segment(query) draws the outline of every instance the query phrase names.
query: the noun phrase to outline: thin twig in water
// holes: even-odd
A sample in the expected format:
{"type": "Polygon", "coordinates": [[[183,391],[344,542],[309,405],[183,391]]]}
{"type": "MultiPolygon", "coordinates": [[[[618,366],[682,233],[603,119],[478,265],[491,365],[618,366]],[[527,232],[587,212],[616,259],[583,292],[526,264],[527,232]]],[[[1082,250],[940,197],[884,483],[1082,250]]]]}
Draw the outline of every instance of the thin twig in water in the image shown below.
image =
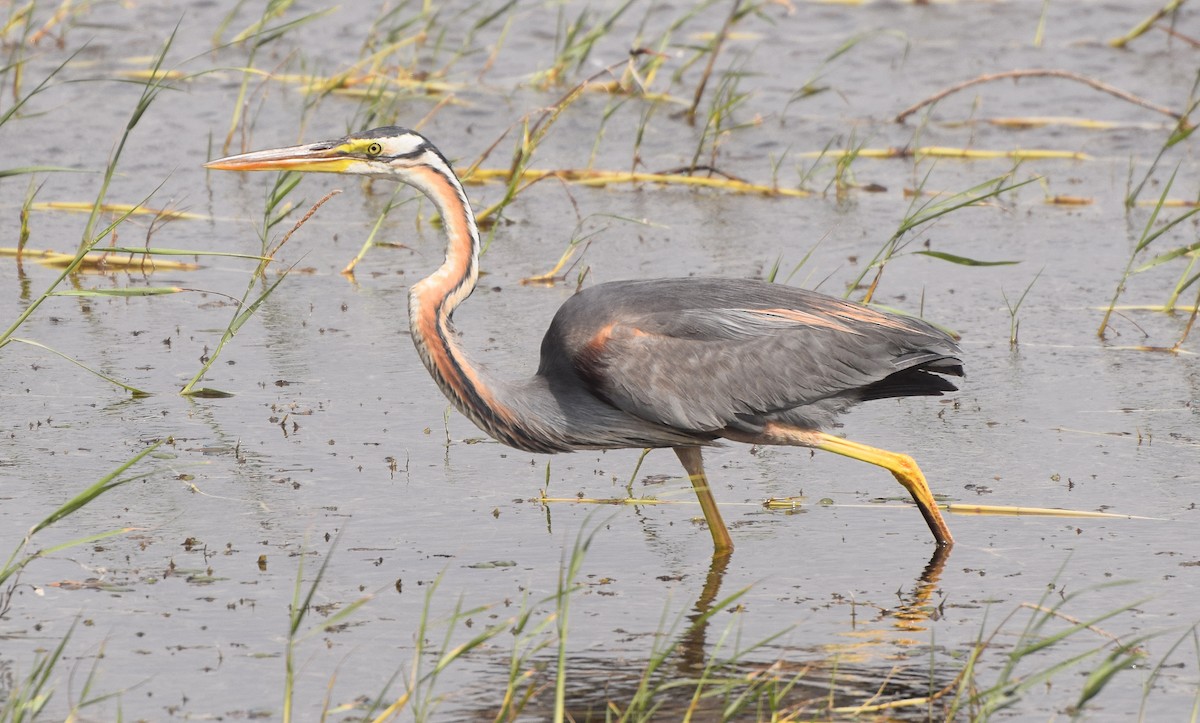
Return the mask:
{"type": "Polygon", "coordinates": [[[750,182],[740,177],[722,170],[712,165],[698,165],[696,166],[683,166],[656,172],[657,175],[667,176],[676,175],[691,175],[696,173],[705,172],[718,175],[725,178],[739,183],[750,184],[750,182]]]}
{"type": "Polygon", "coordinates": [[[1119,644],[1120,640],[1118,636],[1094,625],[1090,624],[1085,624],[1079,619],[1073,616],[1068,615],[1054,608],[1049,608],[1043,605],[1035,603],[1023,602],[1020,607],[1037,611],[1052,616],[1059,618],[1073,625],[1081,626],[1111,641],[1119,644]]]}
{"type": "Polygon", "coordinates": [[[301,219],[297,221],[294,225],[281,239],[271,252],[271,258],[290,238],[297,231],[315,214],[318,209],[332,197],[341,193],[341,189],[334,189],[329,192],[313,205],[305,214],[301,219]]]}
{"type": "Polygon", "coordinates": [[[1181,350],[1182,346],[1188,337],[1196,321],[1197,317],[1200,312],[1200,290],[1198,290],[1196,302],[1193,307],[1187,323],[1180,337],[1171,350],[1173,353],[1177,353],[1181,350]]]}
{"type": "Polygon", "coordinates": [[[732,25],[739,16],[741,0],[734,0],[732,9],[723,26],[714,40],[706,67],[697,86],[692,104],[688,110],[686,116],[689,123],[694,124],[697,109],[703,96],[708,80],[711,75],[718,55],[732,25]]]}
{"type": "Polygon", "coordinates": [[[998,80],[1013,78],[1052,77],[1073,80],[1140,106],[1171,117],[1177,120],[1183,118],[1183,114],[1150,101],[1095,79],[1071,71],[1052,69],[1023,69],[982,75],[949,87],[938,92],[900,112],[895,118],[895,122],[902,123],[906,118],[925,106],[936,102],[954,93],[975,85],[998,80]]]}
{"type": "Polygon", "coordinates": [[[1172,37],[1180,40],[1194,48],[1200,48],[1200,41],[1179,32],[1171,28],[1162,26],[1155,26],[1160,30],[1166,33],[1172,37]]]}

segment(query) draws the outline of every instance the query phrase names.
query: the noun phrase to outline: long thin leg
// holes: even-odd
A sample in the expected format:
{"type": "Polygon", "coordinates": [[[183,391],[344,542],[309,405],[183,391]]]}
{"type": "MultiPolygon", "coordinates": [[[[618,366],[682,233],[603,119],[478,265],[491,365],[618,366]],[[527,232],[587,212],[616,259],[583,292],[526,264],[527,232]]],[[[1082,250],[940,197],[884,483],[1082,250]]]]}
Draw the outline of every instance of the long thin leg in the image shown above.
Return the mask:
{"type": "Polygon", "coordinates": [[[907,455],[884,450],[823,433],[811,433],[815,440],[814,447],[882,467],[890,471],[900,484],[906,488],[912,496],[939,545],[948,547],[953,545],[953,538],[941,514],[923,474],[913,458],[907,455]]]}
{"type": "Polygon", "coordinates": [[[733,550],[733,543],[713,496],[703,466],[701,449],[697,447],[673,447],[674,450],[687,473],[696,493],[714,543],[714,556],[726,555],[733,550]]]}

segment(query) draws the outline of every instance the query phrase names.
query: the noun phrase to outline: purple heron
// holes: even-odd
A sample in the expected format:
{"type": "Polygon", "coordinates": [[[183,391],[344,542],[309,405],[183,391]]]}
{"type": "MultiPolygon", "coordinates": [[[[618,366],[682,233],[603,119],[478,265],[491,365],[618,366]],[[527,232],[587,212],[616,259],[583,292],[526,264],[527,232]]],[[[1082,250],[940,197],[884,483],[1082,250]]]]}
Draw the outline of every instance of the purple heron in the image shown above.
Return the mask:
{"type": "Polygon", "coordinates": [[[329,141],[240,154],[208,162],[208,169],[244,171],[264,170],[337,173],[403,182],[429,197],[441,217],[448,241],[444,264],[409,290],[409,323],[418,354],[437,384],[458,410],[496,440],[526,452],[553,453],[584,449],[673,448],[697,493],[718,556],[733,547],[702,466],[701,448],[726,440],[755,444],[799,446],[829,451],[888,469],[911,495],[940,546],[954,542],[922,473],[912,457],[856,443],[824,432],[838,414],[859,402],[884,398],[943,394],[957,389],[944,375],[963,376],[961,350],[948,335],[924,322],[811,291],[753,280],[710,278],[675,278],[602,283],[579,292],[560,307],[543,338],[538,372],[525,380],[497,380],[469,360],[452,325],[452,313],[472,292],[477,282],[480,241],[475,219],[462,186],[446,157],[421,134],[398,127],[384,127],[329,141]]]}

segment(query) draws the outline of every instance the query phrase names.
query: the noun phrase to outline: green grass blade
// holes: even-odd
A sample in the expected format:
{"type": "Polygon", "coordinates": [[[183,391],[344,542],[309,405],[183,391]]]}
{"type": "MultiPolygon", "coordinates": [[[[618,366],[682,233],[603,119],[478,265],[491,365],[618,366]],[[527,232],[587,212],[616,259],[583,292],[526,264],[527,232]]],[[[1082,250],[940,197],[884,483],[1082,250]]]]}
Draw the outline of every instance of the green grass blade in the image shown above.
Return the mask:
{"type": "Polygon", "coordinates": [[[88,289],[68,290],[51,292],[50,296],[75,297],[135,297],[164,295],[180,293],[186,290],[180,287],[127,287],[114,289],[88,289]]]}
{"type": "Polygon", "coordinates": [[[78,511],[104,493],[138,478],[117,478],[122,474],[164,444],[165,440],[160,440],[147,447],[93,484],[86,488],[31,529],[30,536],[45,528],[78,511]]]}
{"type": "Polygon", "coordinates": [[[1019,659],[1025,656],[1047,648],[1080,631],[1096,626],[1097,624],[1145,603],[1148,599],[1143,599],[1119,607],[1097,616],[1089,620],[1078,623],[1059,632],[1027,645],[1014,650],[1009,656],[1014,659],[1019,659]]]}
{"type": "Polygon", "coordinates": [[[86,173],[90,172],[73,168],[53,166],[28,166],[6,169],[0,169],[0,178],[22,175],[41,173],[59,172],[78,173],[86,173]]]}
{"type": "MultiPolygon", "coordinates": [[[[74,547],[92,544],[113,537],[129,533],[137,528],[127,527],[77,538],[48,547],[39,549],[17,560],[21,548],[7,561],[4,567],[0,569],[0,585],[4,584],[7,580],[33,562],[37,560],[74,547]]],[[[0,722],[5,719],[0,715],[0,722]]]]}
{"type": "Polygon", "coordinates": [[[1128,670],[1139,660],[1145,657],[1145,653],[1139,648],[1139,644],[1149,639],[1153,636],[1146,635],[1121,645],[1111,652],[1105,660],[1088,674],[1075,707],[1076,711],[1082,709],[1084,705],[1098,695],[1117,673],[1128,670]]]}
{"type": "Polygon", "coordinates": [[[103,249],[107,253],[117,253],[140,254],[155,256],[190,256],[203,257],[208,256],[260,261],[266,261],[270,258],[259,255],[231,252],[208,251],[187,249],[177,249],[157,247],[140,247],[107,246],[103,249]]]}
{"type": "Polygon", "coordinates": [[[71,54],[52,70],[28,93],[20,98],[0,116],[0,127],[12,117],[32,98],[46,89],[49,82],[81,53],[88,47],[86,43],[71,54]]]}
{"type": "Polygon", "coordinates": [[[11,336],[8,341],[22,343],[39,348],[57,355],[96,376],[124,389],[136,398],[150,396],[150,393],[122,382],[116,379],[90,367],[74,358],[53,348],[36,341],[11,336]]]}
{"type": "Polygon", "coordinates": [[[1014,265],[1021,263],[1020,261],[987,261],[979,260],[943,252],[927,250],[912,252],[916,255],[922,255],[936,258],[953,263],[966,266],[975,266],[982,267],[991,266],[1014,265]]]}
{"type": "Polygon", "coordinates": [[[105,476],[85,489],[53,511],[47,517],[31,528],[22,541],[0,568],[0,586],[33,559],[56,552],[76,544],[83,544],[117,534],[124,531],[109,532],[64,543],[30,555],[15,563],[23,550],[27,547],[34,535],[78,511],[101,495],[117,487],[142,477],[138,476],[118,479],[120,475],[139,462],[165,442],[159,441],[146,448],[105,476]]]}
{"type": "Polygon", "coordinates": [[[1162,264],[1191,253],[1200,250],[1200,241],[1192,244],[1174,249],[1154,257],[1144,264],[1138,267],[1132,271],[1133,274],[1142,273],[1158,266],[1162,264]]]}
{"type": "Polygon", "coordinates": [[[199,370],[179,393],[185,396],[197,396],[200,391],[206,392],[205,396],[215,395],[220,396],[231,396],[226,393],[213,390],[198,390],[194,387],[215,362],[227,342],[231,340],[245,323],[249,320],[275,289],[287,276],[286,271],[250,304],[246,306],[233,318],[215,347],[199,370]]]}
{"type": "Polygon", "coordinates": [[[895,235],[897,237],[923,224],[960,209],[976,205],[1041,179],[1037,177],[1018,182],[1004,183],[1011,176],[1001,176],[952,195],[944,200],[928,203],[920,207],[902,221],[895,235]]]}

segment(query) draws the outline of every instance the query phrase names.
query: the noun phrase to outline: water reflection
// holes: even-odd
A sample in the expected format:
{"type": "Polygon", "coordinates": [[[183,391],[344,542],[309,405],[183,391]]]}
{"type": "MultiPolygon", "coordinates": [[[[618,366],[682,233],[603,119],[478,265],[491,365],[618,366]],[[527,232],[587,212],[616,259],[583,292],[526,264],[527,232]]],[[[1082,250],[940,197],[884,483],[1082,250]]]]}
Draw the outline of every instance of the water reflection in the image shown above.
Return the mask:
{"type": "MultiPolygon", "coordinates": [[[[712,631],[714,614],[737,604],[738,592],[721,597],[723,582],[735,553],[715,556],[687,616],[688,626],[669,647],[666,659],[656,660],[649,649],[645,660],[617,662],[613,656],[591,653],[570,656],[567,661],[567,715],[575,721],[603,720],[628,714],[664,720],[716,720],[740,717],[813,716],[835,719],[886,712],[889,720],[927,720],[930,715],[929,691],[948,689],[956,670],[930,670],[928,654],[921,649],[908,665],[903,649],[925,641],[911,638],[939,614],[935,598],[950,550],[938,547],[906,593],[901,594],[901,604],[854,628],[855,643],[842,646],[780,644],[773,642],[744,649],[731,648],[724,626],[712,631]],[[862,654],[873,647],[878,655],[862,654]]],[[[554,662],[544,661],[538,674],[543,677],[519,718],[548,719],[553,715],[554,662]]],[[[494,688],[486,687],[477,716],[494,717],[494,688]]]]}

